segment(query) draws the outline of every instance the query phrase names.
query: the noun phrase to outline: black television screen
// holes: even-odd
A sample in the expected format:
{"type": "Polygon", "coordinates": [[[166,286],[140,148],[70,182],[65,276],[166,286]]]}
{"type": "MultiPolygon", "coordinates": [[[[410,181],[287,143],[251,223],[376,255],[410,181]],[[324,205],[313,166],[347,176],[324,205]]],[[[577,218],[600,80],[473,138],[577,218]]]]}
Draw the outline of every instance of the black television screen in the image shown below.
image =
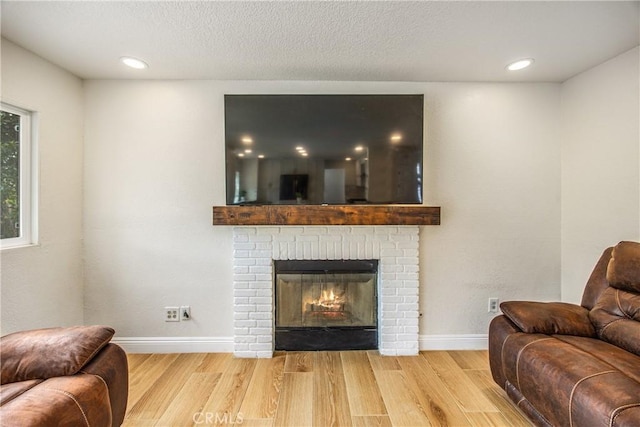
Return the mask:
{"type": "Polygon", "coordinates": [[[423,130],[423,95],[225,95],[226,204],[337,204],[360,203],[383,204],[422,204],[423,130]]]}

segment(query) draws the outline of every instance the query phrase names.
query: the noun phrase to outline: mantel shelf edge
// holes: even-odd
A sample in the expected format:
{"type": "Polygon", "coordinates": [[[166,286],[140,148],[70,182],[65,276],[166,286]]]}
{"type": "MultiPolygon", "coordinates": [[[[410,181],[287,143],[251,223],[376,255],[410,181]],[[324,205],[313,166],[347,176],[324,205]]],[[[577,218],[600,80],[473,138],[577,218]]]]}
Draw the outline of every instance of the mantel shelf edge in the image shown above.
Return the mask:
{"type": "Polygon", "coordinates": [[[287,225],[440,225],[440,207],[424,206],[368,205],[331,205],[327,206],[311,205],[244,205],[240,206],[213,206],[213,225],[276,225],[280,226],[287,225]]]}

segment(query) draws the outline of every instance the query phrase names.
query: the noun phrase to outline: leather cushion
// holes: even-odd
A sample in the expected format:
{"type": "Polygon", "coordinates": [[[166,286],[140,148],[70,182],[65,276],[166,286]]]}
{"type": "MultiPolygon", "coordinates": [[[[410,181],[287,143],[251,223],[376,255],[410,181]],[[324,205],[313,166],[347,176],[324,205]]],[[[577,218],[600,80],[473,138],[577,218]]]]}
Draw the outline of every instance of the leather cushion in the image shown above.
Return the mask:
{"type": "Polygon", "coordinates": [[[114,329],[103,326],[76,326],[78,327],[41,329],[14,333],[0,338],[0,365],[1,373],[0,384],[36,379],[44,379],[75,374],[103,348],[110,340],[114,333],[114,329]]]}
{"type": "Polygon", "coordinates": [[[592,355],[598,358],[622,373],[640,384],[640,357],[619,347],[596,338],[590,338],[561,335],[555,335],[554,338],[563,341],[592,355]]]}
{"type": "Polygon", "coordinates": [[[556,302],[545,303],[541,302],[517,301],[508,301],[501,304],[501,310],[516,326],[526,333],[535,333],[551,335],[554,334],[560,334],[590,337],[596,337],[595,330],[588,316],[589,314],[588,310],[583,307],[572,304],[556,302]]]}
{"type": "Polygon", "coordinates": [[[603,292],[589,315],[597,331],[599,337],[603,340],[620,347],[637,355],[640,355],[640,294],[628,292],[610,287],[603,292]]]}
{"type": "Polygon", "coordinates": [[[592,354],[567,342],[549,336],[530,334],[513,334],[505,341],[502,349],[504,369],[507,380],[516,387],[527,400],[554,426],[601,426],[620,425],[611,421],[618,408],[631,407],[640,403],[640,384],[603,360],[609,357],[605,348],[592,354]]]}
{"type": "Polygon", "coordinates": [[[3,426],[16,426],[99,427],[113,427],[107,386],[101,379],[92,375],[78,374],[73,376],[51,378],[39,384],[0,407],[0,417],[3,426]]]}
{"type": "Polygon", "coordinates": [[[623,241],[614,247],[611,258],[608,265],[606,276],[610,286],[619,289],[631,292],[640,293],[640,243],[623,241]]]}
{"type": "Polygon", "coordinates": [[[0,386],[0,406],[18,397],[29,390],[42,382],[44,380],[31,380],[25,381],[17,382],[6,384],[0,386]]]}

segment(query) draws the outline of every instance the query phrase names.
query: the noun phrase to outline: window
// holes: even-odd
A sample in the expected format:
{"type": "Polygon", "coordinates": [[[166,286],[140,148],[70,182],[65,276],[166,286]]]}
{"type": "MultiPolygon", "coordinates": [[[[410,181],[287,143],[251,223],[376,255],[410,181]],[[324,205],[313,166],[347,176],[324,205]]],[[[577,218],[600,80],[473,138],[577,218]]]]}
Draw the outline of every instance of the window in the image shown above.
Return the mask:
{"type": "Polygon", "coordinates": [[[0,246],[3,248],[28,245],[35,242],[35,236],[34,200],[35,192],[32,186],[36,181],[32,175],[36,170],[33,166],[32,113],[0,102],[0,246]]]}

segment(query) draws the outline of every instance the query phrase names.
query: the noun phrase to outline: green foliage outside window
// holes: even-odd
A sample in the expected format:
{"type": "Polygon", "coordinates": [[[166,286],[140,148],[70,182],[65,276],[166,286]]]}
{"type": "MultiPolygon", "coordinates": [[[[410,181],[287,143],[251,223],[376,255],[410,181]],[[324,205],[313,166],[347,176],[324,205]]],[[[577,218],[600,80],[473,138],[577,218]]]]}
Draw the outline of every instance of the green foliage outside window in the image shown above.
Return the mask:
{"type": "Polygon", "coordinates": [[[0,218],[0,238],[4,239],[9,238],[20,237],[20,186],[20,116],[15,114],[4,111],[0,111],[0,218]]]}

